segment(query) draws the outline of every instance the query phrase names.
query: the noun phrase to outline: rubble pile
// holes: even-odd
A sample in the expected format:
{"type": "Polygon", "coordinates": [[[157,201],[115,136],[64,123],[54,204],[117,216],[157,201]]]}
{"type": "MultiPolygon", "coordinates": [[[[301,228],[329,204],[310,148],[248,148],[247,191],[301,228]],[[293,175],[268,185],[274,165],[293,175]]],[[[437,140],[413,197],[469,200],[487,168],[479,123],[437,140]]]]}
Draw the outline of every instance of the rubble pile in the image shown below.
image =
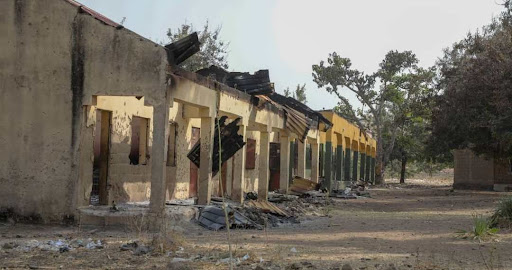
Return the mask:
{"type": "Polygon", "coordinates": [[[350,199],[367,198],[371,198],[370,193],[367,186],[369,185],[369,183],[364,181],[360,180],[351,185],[343,190],[335,190],[331,193],[331,197],[334,197],[344,199],[350,199]]]}
{"type": "Polygon", "coordinates": [[[4,249],[10,249],[27,252],[37,249],[43,251],[51,251],[63,253],[71,250],[83,248],[91,250],[92,249],[101,249],[105,248],[105,244],[100,240],[94,240],[90,238],[88,239],[62,239],[43,241],[33,240],[22,242],[16,242],[18,241],[4,243],[2,247],[4,249]]]}

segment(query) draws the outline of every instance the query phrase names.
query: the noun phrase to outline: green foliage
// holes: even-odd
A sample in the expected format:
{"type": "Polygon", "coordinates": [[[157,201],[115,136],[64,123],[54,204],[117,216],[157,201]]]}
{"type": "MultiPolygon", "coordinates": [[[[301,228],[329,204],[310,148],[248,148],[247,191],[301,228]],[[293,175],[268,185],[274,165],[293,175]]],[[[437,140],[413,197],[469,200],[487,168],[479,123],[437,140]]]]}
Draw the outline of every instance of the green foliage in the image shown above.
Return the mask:
{"type": "Polygon", "coordinates": [[[491,216],[490,221],[493,226],[511,226],[512,224],[512,196],[508,196],[500,201],[493,215],[491,216]]]}
{"type": "Polygon", "coordinates": [[[304,104],[308,103],[307,102],[306,93],[305,94],[306,89],[305,88],[306,84],[300,85],[301,84],[297,85],[294,96],[295,99],[304,104]]]}
{"type": "MultiPolygon", "coordinates": [[[[318,86],[337,96],[339,100],[336,110],[341,116],[354,123],[364,130],[373,130],[377,141],[377,168],[383,168],[390,158],[398,134],[405,134],[409,123],[422,122],[424,111],[430,111],[427,100],[431,99],[434,91],[433,82],[436,73],[434,68],[422,68],[418,66],[418,58],[410,51],[399,52],[390,50],[385,56],[379,67],[378,71],[369,75],[352,68],[352,64],[350,59],[342,57],[335,52],[329,55],[327,62],[322,61],[317,65],[313,65],[313,77],[318,86]],[[353,92],[363,107],[355,109],[343,93],[343,91],[353,92]]],[[[383,171],[377,171],[376,183],[381,183],[383,179],[383,171]]],[[[402,140],[408,140],[413,137],[406,138],[402,140]]],[[[408,131],[413,136],[412,132],[408,131]]]]}
{"type": "Polygon", "coordinates": [[[284,91],[284,96],[289,97],[291,97],[304,104],[308,103],[307,102],[306,93],[305,94],[306,89],[305,88],[306,84],[301,85],[299,84],[298,84],[294,93],[291,93],[291,92],[288,86],[284,91]]]}
{"type": "Polygon", "coordinates": [[[460,238],[467,239],[477,240],[481,242],[490,239],[495,236],[499,229],[493,228],[491,223],[488,219],[483,217],[480,215],[473,215],[473,223],[472,230],[468,231],[462,230],[458,230],[457,234],[460,238]]]}
{"type": "Polygon", "coordinates": [[[284,91],[284,96],[287,97],[291,97],[292,96],[290,90],[288,86],[284,91]]]}
{"type": "MultiPolygon", "coordinates": [[[[227,56],[228,46],[229,44],[220,39],[221,26],[211,30],[208,21],[207,21],[202,30],[198,32],[199,41],[201,45],[201,50],[179,65],[189,71],[195,72],[197,70],[210,67],[211,65],[215,65],[224,69],[228,69],[227,56]]],[[[180,25],[182,26],[176,30],[168,29],[167,36],[171,42],[176,41],[191,34],[196,31],[192,24],[185,24],[180,25]]]]}
{"type": "Polygon", "coordinates": [[[474,33],[469,33],[466,38],[456,43],[450,48],[445,50],[444,56],[438,61],[440,72],[439,87],[444,91],[437,97],[433,110],[432,135],[429,145],[429,151],[437,155],[449,155],[448,150],[453,149],[469,148],[480,154],[486,154],[492,157],[512,157],[512,27],[511,0],[504,3],[506,10],[489,25],[474,33]]]}

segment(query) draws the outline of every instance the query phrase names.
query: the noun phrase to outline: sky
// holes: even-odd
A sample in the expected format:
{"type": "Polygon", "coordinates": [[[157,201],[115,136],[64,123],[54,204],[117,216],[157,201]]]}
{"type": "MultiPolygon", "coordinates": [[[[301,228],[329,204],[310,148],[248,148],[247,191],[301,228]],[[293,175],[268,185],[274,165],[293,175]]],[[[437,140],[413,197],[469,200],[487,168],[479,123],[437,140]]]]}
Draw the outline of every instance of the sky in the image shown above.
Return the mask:
{"type": "MultiPolygon", "coordinates": [[[[312,79],[312,66],[327,58],[330,53],[334,52],[351,59],[354,67],[366,73],[374,73],[387,52],[391,50],[413,50],[423,67],[434,65],[438,57],[442,57],[442,50],[465,36],[469,32],[489,23],[501,11],[500,0],[349,0],[316,0],[312,1],[292,0],[131,0],[78,0],[83,4],[120,23],[125,17],[123,26],[153,41],[167,43],[166,33],[168,28],[177,29],[182,23],[190,23],[199,31],[207,20],[211,26],[222,26],[221,39],[229,43],[228,63],[231,71],[253,72],[262,69],[269,69],[271,81],[275,82],[275,90],[281,94],[286,87],[294,90],[297,84],[306,84],[307,105],[317,110],[334,108],[338,100],[323,89],[319,89],[312,79]]],[[[347,90],[342,93],[358,107],[356,98],[347,90]]]]}

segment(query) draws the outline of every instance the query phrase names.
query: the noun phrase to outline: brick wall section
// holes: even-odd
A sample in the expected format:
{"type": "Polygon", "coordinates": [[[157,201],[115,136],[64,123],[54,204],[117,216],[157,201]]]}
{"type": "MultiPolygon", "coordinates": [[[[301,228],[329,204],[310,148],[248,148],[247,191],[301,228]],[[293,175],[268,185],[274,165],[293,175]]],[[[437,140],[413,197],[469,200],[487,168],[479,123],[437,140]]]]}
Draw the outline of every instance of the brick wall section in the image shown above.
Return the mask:
{"type": "Polygon", "coordinates": [[[496,184],[507,184],[512,185],[512,174],[510,161],[507,159],[500,159],[495,161],[494,173],[495,183],[496,184]]]}
{"type": "Polygon", "coordinates": [[[463,150],[454,150],[454,157],[455,164],[454,175],[454,187],[457,188],[482,189],[492,189],[494,184],[494,170],[493,159],[487,159],[477,156],[470,150],[465,149],[463,150]]]}

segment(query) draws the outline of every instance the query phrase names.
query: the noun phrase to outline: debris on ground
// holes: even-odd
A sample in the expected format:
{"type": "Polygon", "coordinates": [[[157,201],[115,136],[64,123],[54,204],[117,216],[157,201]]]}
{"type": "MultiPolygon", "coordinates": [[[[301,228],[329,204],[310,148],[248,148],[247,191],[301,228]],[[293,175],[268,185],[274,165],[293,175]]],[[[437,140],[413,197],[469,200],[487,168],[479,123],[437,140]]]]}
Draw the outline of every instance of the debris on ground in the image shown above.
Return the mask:
{"type": "Polygon", "coordinates": [[[166,205],[176,205],[191,206],[195,204],[195,199],[193,198],[189,198],[187,199],[174,199],[166,201],[166,205]]]}
{"type": "Polygon", "coordinates": [[[85,240],[80,239],[68,240],[61,239],[44,241],[39,241],[34,239],[28,241],[10,242],[6,243],[1,247],[4,249],[11,249],[20,251],[29,252],[35,249],[43,251],[51,251],[63,253],[71,250],[80,248],[93,249],[102,249],[105,247],[104,243],[100,240],[95,241],[90,238],[85,240]]]}
{"type": "Polygon", "coordinates": [[[248,200],[256,200],[258,199],[258,195],[257,192],[253,191],[251,191],[245,194],[245,199],[248,200]]]}
{"type": "Polygon", "coordinates": [[[261,201],[263,200],[256,201],[252,200],[254,201],[249,201],[245,204],[249,207],[253,207],[261,210],[262,212],[267,213],[271,213],[277,215],[286,217],[290,217],[290,215],[286,212],[282,210],[275,205],[267,201],[261,201]]]}
{"type": "Polygon", "coordinates": [[[343,190],[333,190],[330,196],[333,197],[344,199],[350,199],[367,198],[371,198],[371,196],[367,186],[369,183],[362,180],[360,180],[347,187],[343,190]]]}
{"type": "Polygon", "coordinates": [[[270,202],[277,203],[281,203],[285,201],[291,201],[295,200],[299,198],[297,195],[293,195],[283,194],[276,192],[269,192],[268,195],[268,201],[270,202]]]}
{"type": "MultiPolygon", "coordinates": [[[[214,230],[220,230],[226,228],[226,223],[224,210],[218,206],[207,206],[202,209],[199,215],[198,220],[199,224],[209,229],[214,230]]],[[[262,229],[262,227],[246,217],[231,207],[227,206],[229,227],[232,228],[257,229],[262,229]]]]}
{"type": "Polygon", "coordinates": [[[297,176],[295,176],[292,183],[290,187],[291,192],[299,194],[303,194],[310,191],[319,190],[320,186],[319,184],[308,179],[297,176]]]}

